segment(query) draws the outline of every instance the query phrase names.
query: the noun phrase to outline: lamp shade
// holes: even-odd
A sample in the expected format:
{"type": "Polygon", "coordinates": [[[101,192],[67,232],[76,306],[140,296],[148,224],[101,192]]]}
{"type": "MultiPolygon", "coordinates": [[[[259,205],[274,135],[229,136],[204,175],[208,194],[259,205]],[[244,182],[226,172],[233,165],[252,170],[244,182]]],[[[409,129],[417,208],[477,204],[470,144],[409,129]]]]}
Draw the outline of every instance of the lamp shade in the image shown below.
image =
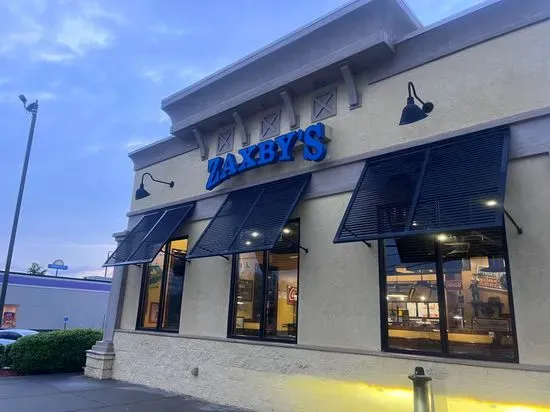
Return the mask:
{"type": "Polygon", "coordinates": [[[144,198],[149,196],[150,194],[149,192],[144,189],[144,185],[145,184],[141,183],[139,188],[136,190],[135,195],[135,200],[143,199],[144,198]]]}
{"type": "Polygon", "coordinates": [[[423,119],[427,117],[427,115],[419,106],[414,103],[413,97],[407,97],[407,104],[404,108],[402,112],[401,119],[399,124],[402,125],[410,124],[423,119]]]}

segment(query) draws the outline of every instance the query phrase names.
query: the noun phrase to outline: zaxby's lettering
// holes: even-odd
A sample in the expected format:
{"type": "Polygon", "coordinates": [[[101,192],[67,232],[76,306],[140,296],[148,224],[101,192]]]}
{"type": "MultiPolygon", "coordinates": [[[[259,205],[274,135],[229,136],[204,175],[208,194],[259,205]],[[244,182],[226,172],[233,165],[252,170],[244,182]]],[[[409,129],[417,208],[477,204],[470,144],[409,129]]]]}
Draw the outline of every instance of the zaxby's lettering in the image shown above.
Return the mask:
{"type": "Polygon", "coordinates": [[[279,162],[289,162],[294,161],[293,150],[298,141],[303,142],[303,159],[308,161],[321,162],[326,156],[327,152],[326,143],[325,126],[322,122],[308,127],[304,130],[300,129],[277,137],[273,139],[263,141],[255,145],[251,145],[239,150],[240,163],[234,154],[230,153],[226,155],[225,159],[221,157],[217,157],[213,158],[208,161],[208,167],[209,177],[206,184],[206,189],[211,190],[223,182],[238,174],[251,169],[279,162]]]}

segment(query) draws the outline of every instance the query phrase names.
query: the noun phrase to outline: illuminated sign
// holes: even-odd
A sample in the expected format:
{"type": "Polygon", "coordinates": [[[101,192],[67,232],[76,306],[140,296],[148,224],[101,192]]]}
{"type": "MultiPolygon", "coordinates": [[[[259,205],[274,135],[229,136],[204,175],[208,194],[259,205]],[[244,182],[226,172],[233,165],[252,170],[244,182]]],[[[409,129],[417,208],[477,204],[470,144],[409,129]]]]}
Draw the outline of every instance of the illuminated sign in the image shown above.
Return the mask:
{"type": "Polygon", "coordinates": [[[206,184],[206,189],[211,190],[223,182],[245,171],[270,164],[281,162],[291,162],[295,160],[292,152],[297,142],[303,142],[303,159],[308,161],[321,162],[327,155],[326,142],[328,139],[325,133],[325,126],[322,122],[308,127],[304,130],[300,129],[241,149],[237,151],[242,159],[238,162],[236,156],[231,153],[227,154],[225,158],[219,157],[213,158],[208,161],[208,167],[209,177],[206,184]]]}

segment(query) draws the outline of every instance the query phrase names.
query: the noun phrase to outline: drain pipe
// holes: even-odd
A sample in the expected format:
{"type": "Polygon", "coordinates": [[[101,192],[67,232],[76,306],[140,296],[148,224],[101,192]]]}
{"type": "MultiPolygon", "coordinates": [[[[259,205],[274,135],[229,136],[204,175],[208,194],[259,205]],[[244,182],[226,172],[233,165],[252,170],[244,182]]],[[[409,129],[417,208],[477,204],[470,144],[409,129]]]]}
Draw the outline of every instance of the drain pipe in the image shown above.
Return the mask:
{"type": "Polygon", "coordinates": [[[415,367],[414,374],[408,376],[413,383],[414,405],[414,412],[435,412],[435,408],[431,391],[431,384],[432,378],[426,375],[423,367],[415,367]]]}

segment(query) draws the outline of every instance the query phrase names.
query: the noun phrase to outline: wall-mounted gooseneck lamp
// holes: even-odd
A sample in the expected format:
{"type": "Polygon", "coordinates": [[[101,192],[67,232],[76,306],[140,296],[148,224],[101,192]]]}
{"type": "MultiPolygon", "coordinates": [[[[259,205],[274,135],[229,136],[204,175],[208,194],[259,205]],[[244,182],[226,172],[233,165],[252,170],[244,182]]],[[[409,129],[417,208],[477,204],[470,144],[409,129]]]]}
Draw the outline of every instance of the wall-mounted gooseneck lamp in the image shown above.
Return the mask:
{"type": "Polygon", "coordinates": [[[154,178],[150,173],[147,172],[142,175],[140,186],[136,191],[135,194],[135,199],[138,200],[142,199],[151,195],[150,194],[149,192],[145,190],[144,185],[144,180],[145,176],[149,176],[152,181],[160,183],[167,185],[171,188],[175,187],[174,186],[174,181],[167,182],[165,181],[159,180],[154,178]]]}
{"type": "Polygon", "coordinates": [[[408,94],[407,103],[402,112],[402,113],[399,125],[406,125],[426,118],[428,113],[432,112],[434,108],[434,104],[430,102],[425,102],[420,99],[417,94],[413,83],[409,81],[408,86],[408,94]],[[422,104],[422,108],[415,104],[414,99],[415,98],[422,104]]]}

